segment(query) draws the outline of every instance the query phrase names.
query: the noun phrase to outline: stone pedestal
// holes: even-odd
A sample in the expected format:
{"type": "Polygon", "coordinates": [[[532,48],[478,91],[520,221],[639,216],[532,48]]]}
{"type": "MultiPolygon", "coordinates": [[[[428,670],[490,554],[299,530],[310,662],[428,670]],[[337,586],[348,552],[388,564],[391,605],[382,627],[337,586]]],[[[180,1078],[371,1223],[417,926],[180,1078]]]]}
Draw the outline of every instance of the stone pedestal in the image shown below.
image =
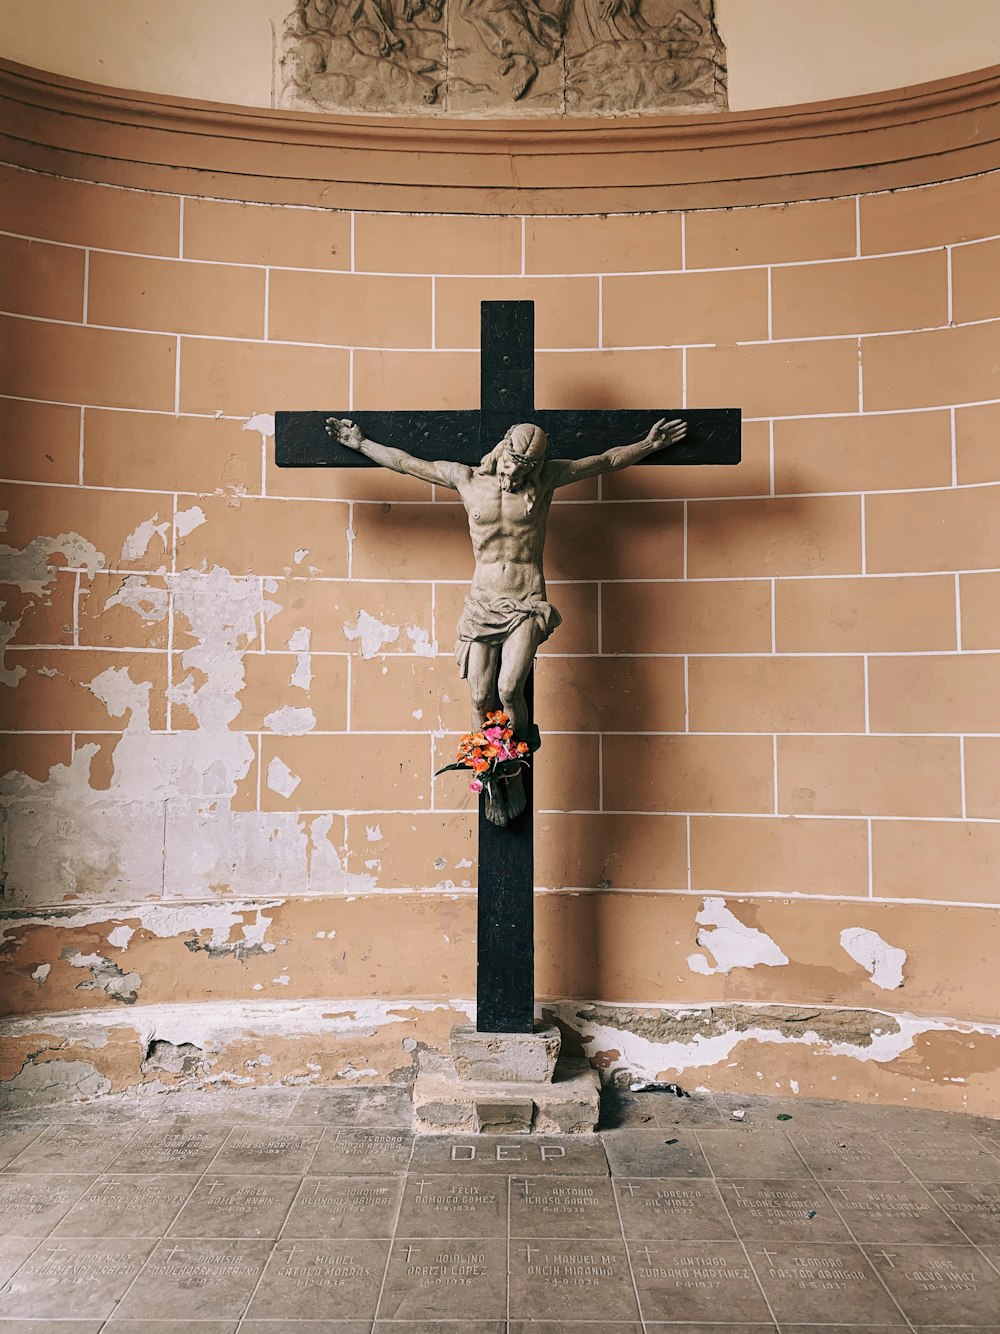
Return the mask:
{"type": "Polygon", "coordinates": [[[451,1056],[424,1056],[414,1088],[414,1109],[417,1131],[425,1133],[461,1133],[508,1134],[533,1132],[571,1134],[592,1132],[596,1128],[599,1112],[600,1080],[583,1058],[559,1058],[560,1035],[556,1028],[540,1028],[533,1033],[499,1034],[480,1033],[470,1026],[458,1026],[452,1030],[451,1056]]]}

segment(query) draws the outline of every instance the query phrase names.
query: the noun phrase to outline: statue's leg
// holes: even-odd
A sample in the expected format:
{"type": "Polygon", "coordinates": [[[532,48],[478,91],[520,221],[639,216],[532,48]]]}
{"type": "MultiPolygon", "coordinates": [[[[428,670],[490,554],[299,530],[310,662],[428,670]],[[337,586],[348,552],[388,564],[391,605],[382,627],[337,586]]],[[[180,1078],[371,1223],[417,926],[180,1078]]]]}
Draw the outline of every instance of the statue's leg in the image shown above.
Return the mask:
{"type": "MultiPolygon", "coordinates": [[[[481,730],[488,712],[494,708],[497,700],[497,677],[500,660],[500,646],[478,642],[471,643],[467,673],[472,702],[472,713],[471,726],[473,731],[481,730]]],[[[506,793],[498,786],[487,788],[484,797],[484,808],[487,819],[498,826],[505,826],[509,819],[506,793]]]]}
{"type": "MultiPolygon", "coordinates": [[[[524,737],[529,723],[529,715],[524,689],[538,647],[544,638],[534,618],[529,618],[510,635],[502,647],[498,683],[501,706],[508,715],[516,735],[524,737]]],[[[520,772],[507,782],[507,814],[511,820],[525,809],[526,799],[522,778],[520,772]]]]}

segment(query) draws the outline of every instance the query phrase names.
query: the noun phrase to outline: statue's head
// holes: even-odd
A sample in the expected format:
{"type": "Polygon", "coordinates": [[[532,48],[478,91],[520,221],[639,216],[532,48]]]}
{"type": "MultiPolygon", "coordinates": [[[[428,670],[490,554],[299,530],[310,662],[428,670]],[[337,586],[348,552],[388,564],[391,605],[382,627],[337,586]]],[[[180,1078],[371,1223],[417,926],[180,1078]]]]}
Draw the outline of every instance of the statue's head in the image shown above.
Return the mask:
{"type": "Polygon", "coordinates": [[[542,466],[548,446],[547,434],[535,424],[523,423],[511,427],[499,443],[482,461],[480,470],[497,476],[501,489],[516,492],[535,479],[542,466]]]}

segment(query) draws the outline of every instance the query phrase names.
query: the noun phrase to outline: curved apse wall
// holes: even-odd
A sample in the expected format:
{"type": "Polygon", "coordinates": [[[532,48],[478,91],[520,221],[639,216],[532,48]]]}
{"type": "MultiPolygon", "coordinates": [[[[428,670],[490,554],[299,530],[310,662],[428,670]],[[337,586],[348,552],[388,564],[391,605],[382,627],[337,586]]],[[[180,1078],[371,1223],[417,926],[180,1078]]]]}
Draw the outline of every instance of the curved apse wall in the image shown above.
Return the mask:
{"type": "Polygon", "coordinates": [[[576,488],[554,507],[546,565],[565,623],[539,659],[538,995],[604,1069],[680,1070],[683,1082],[997,1111],[995,984],[1000,746],[1000,591],[998,175],[781,206],[549,218],[477,216],[339,210],[249,203],[68,179],[52,157],[3,170],[1,239],[9,280],[2,362],[8,520],[7,774],[6,1067],[9,1097],[62,1096],[158,1078],[379,1079],[410,1066],[416,1041],[438,1046],[474,996],[474,827],[460,781],[429,779],[466,719],[449,646],[470,558],[460,507],[403,478],[274,470],[270,415],[277,408],[469,407],[478,397],[478,301],[499,295],[536,301],[538,401],[548,407],[741,405],[747,422],[740,468],[644,470],[576,488]]]}

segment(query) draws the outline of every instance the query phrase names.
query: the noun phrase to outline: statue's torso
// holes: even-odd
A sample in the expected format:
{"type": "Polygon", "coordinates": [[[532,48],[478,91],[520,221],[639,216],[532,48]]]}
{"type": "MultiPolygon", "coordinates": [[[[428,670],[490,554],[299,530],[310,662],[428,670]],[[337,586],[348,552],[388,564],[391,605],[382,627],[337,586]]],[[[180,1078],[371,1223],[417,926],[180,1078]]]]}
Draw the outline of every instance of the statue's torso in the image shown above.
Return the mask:
{"type": "Polygon", "coordinates": [[[468,515],[470,534],[476,561],[473,590],[518,599],[544,596],[545,588],[542,561],[547,521],[553,493],[552,481],[543,469],[531,501],[524,490],[504,491],[495,475],[474,472],[460,488],[460,494],[468,515]]]}

